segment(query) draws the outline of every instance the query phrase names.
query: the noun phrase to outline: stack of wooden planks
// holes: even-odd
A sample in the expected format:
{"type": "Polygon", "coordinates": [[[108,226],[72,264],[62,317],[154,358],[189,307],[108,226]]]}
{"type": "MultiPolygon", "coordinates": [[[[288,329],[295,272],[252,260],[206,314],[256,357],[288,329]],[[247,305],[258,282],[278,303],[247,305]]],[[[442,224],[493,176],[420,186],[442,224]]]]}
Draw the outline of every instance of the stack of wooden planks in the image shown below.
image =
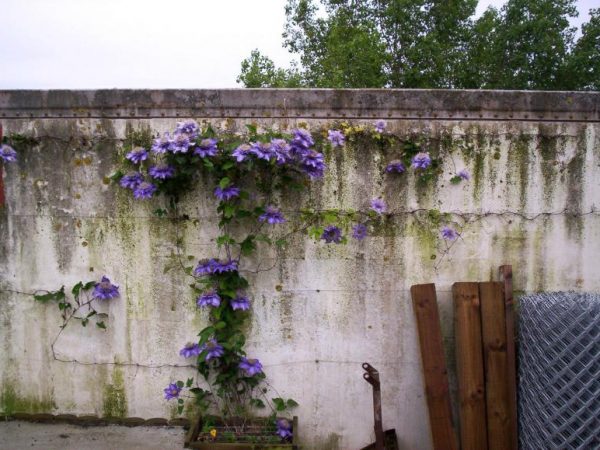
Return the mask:
{"type": "Polygon", "coordinates": [[[503,265],[500,269],[504,282],[457,282],[452,287],[455,328],[456,362],[457,367],[460,433],[453,424],[449,387],[434,283],[411,286],[411,291],[419,338],[434,449],[493,450],[517,450],[516,380],[512,286],[512,267],[503,265]]]}

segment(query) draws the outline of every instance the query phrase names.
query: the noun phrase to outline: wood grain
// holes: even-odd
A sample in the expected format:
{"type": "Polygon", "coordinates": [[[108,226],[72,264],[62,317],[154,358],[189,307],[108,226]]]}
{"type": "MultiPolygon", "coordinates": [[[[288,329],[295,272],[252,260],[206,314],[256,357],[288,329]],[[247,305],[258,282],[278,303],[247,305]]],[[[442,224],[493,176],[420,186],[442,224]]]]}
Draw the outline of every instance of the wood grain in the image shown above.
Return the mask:
{"type": "Polygon", "coordinates": [[[453,425],[447,373],[435,287],[434,283],[411,286],[411,295],[416,318],[423,367],[424,381],[434,449],[439,450],[458,450],[458,442],[456,430],[453,425]]]}

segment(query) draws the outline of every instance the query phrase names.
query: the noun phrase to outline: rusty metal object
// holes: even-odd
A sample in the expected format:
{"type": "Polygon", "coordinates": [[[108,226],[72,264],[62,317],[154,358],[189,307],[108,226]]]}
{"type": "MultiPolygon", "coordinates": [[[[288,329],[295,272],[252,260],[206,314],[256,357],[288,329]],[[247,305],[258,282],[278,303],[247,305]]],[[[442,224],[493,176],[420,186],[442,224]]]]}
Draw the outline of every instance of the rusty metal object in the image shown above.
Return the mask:
{"type": "Polygon", "coordinates": [[[376,440],[375,445],[375,450],[384,450],[384,437],[382,421],[381,394],[379,372],[368,363],[363,363],[362,366],[366,372],[363,374],[363,378],[373,387],[373,398],[374,420],[374,428],[376,440]]]}

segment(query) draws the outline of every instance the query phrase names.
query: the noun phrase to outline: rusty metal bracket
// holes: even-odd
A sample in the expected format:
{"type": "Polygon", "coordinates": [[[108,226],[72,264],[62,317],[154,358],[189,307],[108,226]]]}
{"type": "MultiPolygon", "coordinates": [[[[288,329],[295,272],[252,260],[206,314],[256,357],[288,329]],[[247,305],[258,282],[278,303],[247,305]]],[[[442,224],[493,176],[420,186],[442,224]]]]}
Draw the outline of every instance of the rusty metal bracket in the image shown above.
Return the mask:
{"type": "Polygon", "coordinates": [[[382,423],[381,393],[379,372],[368,363],[363,363],[362,366],[366,372],[363,374],[363,378],[373,387],[373,398],[374,420],[374,428],[376,440],[375,445],[375,450],[384,450],[384,435],[382,423]]]}

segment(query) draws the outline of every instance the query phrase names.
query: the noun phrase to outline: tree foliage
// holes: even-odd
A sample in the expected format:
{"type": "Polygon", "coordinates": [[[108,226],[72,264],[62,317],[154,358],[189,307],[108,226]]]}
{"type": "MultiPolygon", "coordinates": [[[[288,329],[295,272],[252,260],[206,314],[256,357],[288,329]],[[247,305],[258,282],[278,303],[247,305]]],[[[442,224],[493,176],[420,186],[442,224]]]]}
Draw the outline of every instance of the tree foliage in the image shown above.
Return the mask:
{"type": "Polygon", "coordinates": [[[569,19],[578,15],[574,0],[509,0],[501,9],[489,8],[478,18],[474,18],[478,0],[288,0],[285,11],[287,19],[283,35],[284,46],[299,59],[299,65],[286,69],[276,68],[272,60],[255,50],[242,64],[242,72],[237,80],[247,87],[316,87],[349,88],[387,87],[402,88],[480,88],[513,89],[597,89],[600,82],[600,17],[599,10],[592,10],[590,21],[583,25],[581,38],[575,43],[575,29],[570,26],[569,19]]]}

